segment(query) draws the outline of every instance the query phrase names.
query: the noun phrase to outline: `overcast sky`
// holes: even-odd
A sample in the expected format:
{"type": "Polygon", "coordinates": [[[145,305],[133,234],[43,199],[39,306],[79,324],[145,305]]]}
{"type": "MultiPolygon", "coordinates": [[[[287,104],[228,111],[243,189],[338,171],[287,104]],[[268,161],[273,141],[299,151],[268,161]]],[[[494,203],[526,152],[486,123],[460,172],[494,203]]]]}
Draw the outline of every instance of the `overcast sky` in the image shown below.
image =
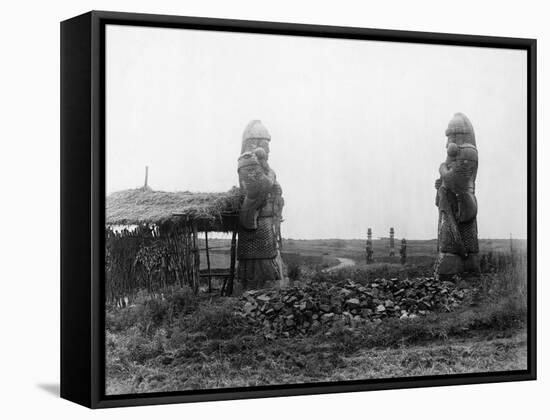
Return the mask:
{"type": "Polygon", "coordinates": [[[527,148],[527,75],[525,51],[232,33],[108,25],[106,53],[107,109],[106,139],[107,193],[142,186],[145,166],[149,165],[149,185],[155,190],[225,191],[238,184],[237,165],[243,129],[251,119],[261,119],[272,135],[270,162],[282,187],[285,200],[283,236],[290,238],[365,238],[367,227],[372,227],[374,237],[387,236],[392,225],[398,238],[424,239],[437,237],[437,213],[434,184],[440,163],[446,159],[444,130],[455,112],[464,112],[475,127],[479,159],[476,193],[479,205],[478,226],[480,238],[526,238],[527,148]]]}

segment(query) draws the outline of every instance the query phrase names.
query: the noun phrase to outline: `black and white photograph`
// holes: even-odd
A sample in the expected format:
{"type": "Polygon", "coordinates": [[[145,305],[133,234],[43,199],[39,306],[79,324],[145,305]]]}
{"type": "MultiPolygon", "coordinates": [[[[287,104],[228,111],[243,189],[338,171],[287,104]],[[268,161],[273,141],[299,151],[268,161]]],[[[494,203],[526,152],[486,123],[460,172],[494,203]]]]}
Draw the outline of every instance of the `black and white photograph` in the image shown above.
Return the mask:
{"type": "Polygon", "coordinates": [[[107,396],[171,392],[524,371],[528,369],[527,287],[528,281],[528,65],[526,50],[155,27],[108,24],[105,29],[105,392],[107,396]]]}
{"type": "Polygon", "coordinates": [[[100,420],[104,419],[329,420],[352,418],[415,420],[538,419],[547,409],[550,387],[548,277],[550,273],[548,208],[550,113],[550,27],[544,1],[515,2],[464,0],[319,1],[315,0],[93,0],[42,2],[30,0],[3,4],[1,85],[2,99],[2,266],[0,419],[100,420]]]}

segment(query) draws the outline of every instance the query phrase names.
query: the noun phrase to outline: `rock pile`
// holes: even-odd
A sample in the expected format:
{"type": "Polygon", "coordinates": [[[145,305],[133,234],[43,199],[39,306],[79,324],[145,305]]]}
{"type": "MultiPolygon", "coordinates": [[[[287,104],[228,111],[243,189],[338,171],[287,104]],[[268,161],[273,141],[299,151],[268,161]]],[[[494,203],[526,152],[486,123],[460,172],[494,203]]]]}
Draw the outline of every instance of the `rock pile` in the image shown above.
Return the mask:
{"type": "Polygon", "coordinates": [[[288,336],[315,332],[324,327],[330,327],[338,322],[352,327],[369,322],[381,322],[382,319],[391,317],[405,319],[427,314],[432,311],[450,311],[459,305],[469,291],[468,289],[460,290],[452,282],[438,282],[430,277],[409,279],[376,279],[366,285],[349,280],[336,284],[324,282],[296,285],[281,289],[254,290],[245,292],[240,300],[239,312],[247,321],[262,327],[266,333],[276,336],[288,336]]]}

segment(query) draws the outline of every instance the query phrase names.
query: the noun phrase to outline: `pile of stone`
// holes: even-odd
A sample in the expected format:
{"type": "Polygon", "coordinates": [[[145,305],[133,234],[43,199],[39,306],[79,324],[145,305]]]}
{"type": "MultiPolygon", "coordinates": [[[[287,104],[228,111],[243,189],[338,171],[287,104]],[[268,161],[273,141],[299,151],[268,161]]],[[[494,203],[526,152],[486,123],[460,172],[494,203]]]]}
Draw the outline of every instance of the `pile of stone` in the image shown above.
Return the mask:
{"type": "Polygon", "coordinates": [[[240,300],[238,313],[249,322],[262,327],[265,332],[274,336],[282,336],[301,335],[316,332],[323,328],[329,328],[338,322],[352,328],[368,322],[380,323],[382,319],[391,317],[400,319],[415,318],[433,311],[449,311],[458,306],[468,293],[469,289],[461,290],[452,282],[438,282],[431,277],[410,279],[376,279],[366,285],[348,280],[338,284],[324,282],[302,284],[279,289],[254,290],[245,292],[240,300]]]}

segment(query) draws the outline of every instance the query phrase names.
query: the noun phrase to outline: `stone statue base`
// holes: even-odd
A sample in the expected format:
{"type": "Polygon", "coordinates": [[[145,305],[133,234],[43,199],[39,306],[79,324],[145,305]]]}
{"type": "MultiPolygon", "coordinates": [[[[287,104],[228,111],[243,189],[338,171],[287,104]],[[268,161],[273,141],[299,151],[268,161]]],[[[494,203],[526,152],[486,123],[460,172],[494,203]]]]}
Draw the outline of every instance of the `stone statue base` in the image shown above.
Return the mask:
{"type": "Polygon", "coordinates": [[[449,253],[440,252],[438,255],[435,266],[435,270],[436,276],[451,277],[456,274],[467,273],[479,273],[480,269],[479,254],[470,254],[465,260],[458,255],[449,253]]]}
{"type": "Polygon", "coordinates": [[[280,265],[276,258],[272,259],[239,260],[237,271],[237,277],[241,285],[243,290],[256,290],[264,288],[273,287],[282,277],[279,269],[280,265]]]}

